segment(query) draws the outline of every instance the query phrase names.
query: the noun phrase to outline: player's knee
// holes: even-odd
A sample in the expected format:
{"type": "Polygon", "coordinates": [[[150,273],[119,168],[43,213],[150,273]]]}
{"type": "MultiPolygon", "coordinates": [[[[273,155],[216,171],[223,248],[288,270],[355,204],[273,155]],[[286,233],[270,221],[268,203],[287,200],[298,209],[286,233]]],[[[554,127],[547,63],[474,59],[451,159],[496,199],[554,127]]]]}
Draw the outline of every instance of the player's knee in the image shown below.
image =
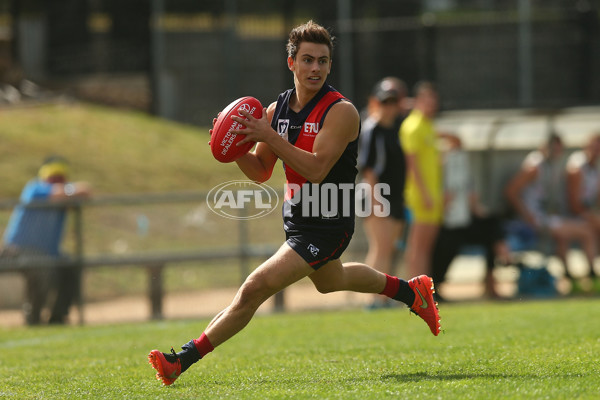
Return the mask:
{"type": "Polygon", "coordinates": [[[270,296],[268,286],[263,281],[256,279],[248,279],[239,289],[237,297],[236,306],[241,308],[246,307],[256,307],[261,304],[264,300],[270,296]]]}

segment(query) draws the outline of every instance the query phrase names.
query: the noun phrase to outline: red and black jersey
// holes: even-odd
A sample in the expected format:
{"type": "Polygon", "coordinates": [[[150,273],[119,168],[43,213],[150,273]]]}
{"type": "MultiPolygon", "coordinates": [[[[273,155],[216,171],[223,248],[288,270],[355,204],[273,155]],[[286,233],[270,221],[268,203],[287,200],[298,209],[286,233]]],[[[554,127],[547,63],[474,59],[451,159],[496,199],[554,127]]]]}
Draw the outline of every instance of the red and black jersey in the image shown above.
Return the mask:
{"type": "MultiPolygon", "coordinates": [[[[348,144],[340,157],[320,184],[314,184],[289,167],[284,164],[287,186],[283,208],[283,213],[285,229],[300,230],[304,228],[349,228],[354,226],[354,186],[357,173],[357,158],[358,138],[348,144]]],[[[290,97],[295,93],[295,89],[288,90],[279,96],[271,125],[288,142],[301,149],[312,152],[314,141],[323,128],[326,115],[333,105],[345,99],[339,92],[326,83],[315,96],[298,114],[289,108],[290,97]]]]}

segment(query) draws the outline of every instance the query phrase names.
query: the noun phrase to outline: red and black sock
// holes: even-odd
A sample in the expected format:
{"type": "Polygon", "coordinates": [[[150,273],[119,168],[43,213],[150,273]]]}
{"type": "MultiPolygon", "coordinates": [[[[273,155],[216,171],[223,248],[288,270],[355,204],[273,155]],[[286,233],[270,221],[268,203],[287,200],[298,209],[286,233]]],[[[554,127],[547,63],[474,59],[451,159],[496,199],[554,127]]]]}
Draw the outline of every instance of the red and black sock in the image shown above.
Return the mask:
{"type": "Polygon", "coordinates": [[[194,339],[187,343],[182,346],[182,351],[176,354],[180,360],[181,364],[181,373],[188,369],[191,365],[198,361],[202,358],[207,354],[214,350],[214,348],[210,342],[207,336],[203,333],[198,339],[194,339]]]}
{"type": "Polygon", "coordinates": [[[407,281],[397,278],[399,277],[392,276],[385,274],[387,279],[385,288],[380,294],[386,295],[386,296],[406,304],[410,307],[412,306],[415,300],[415,293],[410,287],[407,281]]]}

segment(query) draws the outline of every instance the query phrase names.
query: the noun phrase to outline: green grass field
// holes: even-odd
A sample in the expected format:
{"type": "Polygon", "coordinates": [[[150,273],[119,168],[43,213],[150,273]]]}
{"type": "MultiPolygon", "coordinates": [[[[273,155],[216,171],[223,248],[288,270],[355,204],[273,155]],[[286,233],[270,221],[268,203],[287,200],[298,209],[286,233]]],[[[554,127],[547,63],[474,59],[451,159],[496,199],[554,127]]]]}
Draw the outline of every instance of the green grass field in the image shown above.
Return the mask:
{"type": "Polygon", "coordinates": [[[403,309],[374,312],[355,311],[269,315],[257,317],[248,328],[191,368],[172,387],[163,387],[154,377],[154,373],[146,360],[146,355],[153,347],[166,351],[200,335],[208,321],[173,321],[107,326],[63,327],[0,329],[0,398],[33,399],[97,398],[102,399],[192,399],[200,398],[263,399],[281,398],[306,399],[500,399],[597,399],[600,386],[600,302],[591,298],[559,301],[461,304],[443,306],[441,312],[445,333],[436,338],[431,335],[423,322],[403,309]]]}
{"type": "MultiPolygon", "coordinates": [[[[34,107],[2,109],[0,113],[0,168],[0,198],[16,198],[26,182],[34,176],[44,158],[51,154],[61,154],[70,161],[72,180],[85,180],[91,183],[97,195],[112,194],[208,190],[217,184],[234,179],[245,179],[235,163],[223,164],[215,161],[210,152],[208,127],[212,121],[206,121],[206,127],[196,127],[170,121],[139,112],[115,109],[83,103],[53,104],[34,107]]],[[[276,182],[283,182],[283,170],[279,167],[273,172],[276,182]]]]}
{"type": "MultiPolygon", "coordinates": [[[[435,339],[422,321],[402,309],[372,313],[350,311],[259,316],[248,328],[184,374],[173,387],[161,387],[145,357],[153,347],[166,351],[200,335],[208,321],[173,321],[105,326],[18,328],[0,328],[0,399],[38,399],[93,398],[104,399],[285,398],[392,399],[545,398],[597,398],[600,385],[600,301],[579,299],[563,301],[453,305],[442,307],[443,325],[447,332],[435,339]]],[[[0,148],[0,197],[14,199],[48,153],[62,153],[71,160],[74,179],[89,180],[99,195],[119,193],[206,190],[217,183],[242,177],[235,166],[216,163],[208,151],[206,130],[160,120],[150,116],[82,104],[61,104],[25,109],[8,109],[0,113],[0,137],[5,145],[0,148]]],[[[96,292],[86,291],[91,299],[144,291],[144,284],[132,285],[131,281],[145,282],[141,271],[127,269],[116,275],[113,268],[88,276],[96,292]]],[[[169,268],[168,287],[184,276],[190,287],[227,285],[210,279],[208,269],[169,268]]],[[[237,284],[235,265],[228,279],[237,284]]],[[[280,167],[273,181],[282,182],[280,167]]]]}

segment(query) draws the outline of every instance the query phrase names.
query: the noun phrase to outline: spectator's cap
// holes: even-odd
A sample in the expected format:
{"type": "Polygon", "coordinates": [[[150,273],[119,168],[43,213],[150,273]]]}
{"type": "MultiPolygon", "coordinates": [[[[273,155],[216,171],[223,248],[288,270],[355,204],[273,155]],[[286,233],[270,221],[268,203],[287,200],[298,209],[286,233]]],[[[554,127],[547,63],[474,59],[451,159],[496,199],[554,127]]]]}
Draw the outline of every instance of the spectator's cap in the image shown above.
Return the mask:
{"type": "Polygon", "coordinates": [[[69,169],[67,161],[61,157],[54,156],[45,160],[38,172],[38,177],[43,180],[47,180],[52,177],[65,177],[68,175],[69,169]]]}
{"type": "Polygon", "coordinates": [[[389,80],[385,79],[380,81],[374,86],[373,91],[373,95],[378,101],[383,102],[387,101],[391,99],[397,100],[401,97],[394,83],[389,80]]]}

